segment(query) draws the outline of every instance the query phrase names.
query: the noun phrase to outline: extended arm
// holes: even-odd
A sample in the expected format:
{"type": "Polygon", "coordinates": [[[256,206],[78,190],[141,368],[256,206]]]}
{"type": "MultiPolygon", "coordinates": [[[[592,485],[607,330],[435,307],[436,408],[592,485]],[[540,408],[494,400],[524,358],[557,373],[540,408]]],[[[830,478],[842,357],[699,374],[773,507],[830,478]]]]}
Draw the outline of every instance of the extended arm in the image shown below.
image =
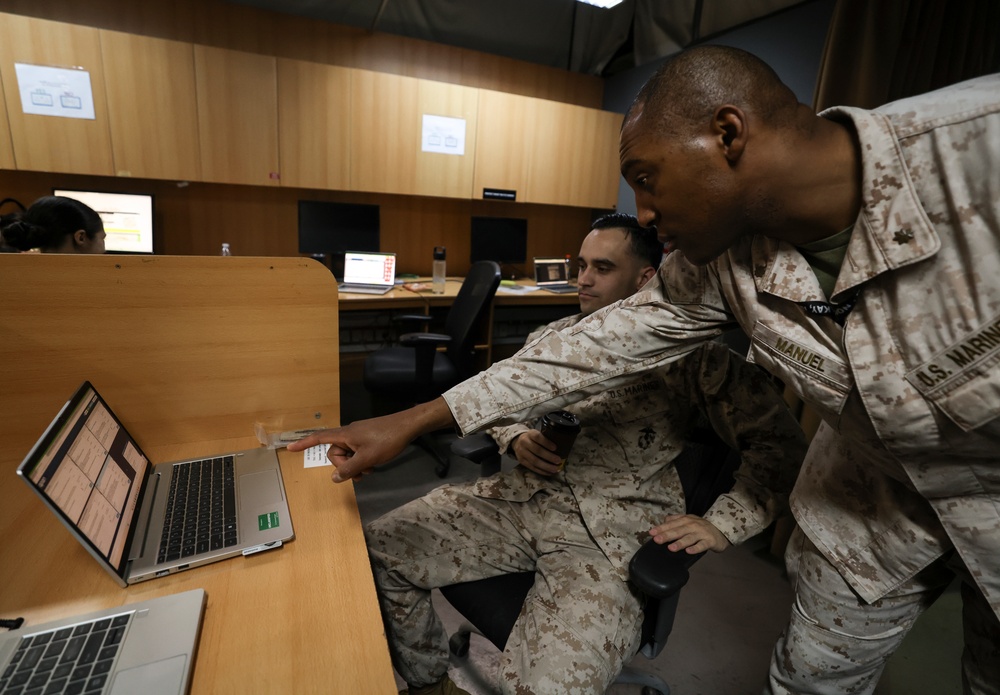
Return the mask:
{"type": "MultiPolygon", "coordinates": [[[[567,330],[549,332],[511,358],[498,363],[447,392],[442,398],[393,415],[352,423],[348,427],[320,432],[289,447],[292,452],[320,443],[332,443],[329,458],[337,468],[333,479],[338,482],[360,476],[364,471],[391,459],[418,435],[456,424],[464,435],[491,425],[521,422],[576,401],[676,359],[719,334],[723,326],[732,322],[708,269],[689,268],[679,275],[695,288],[682,286],[687,303],[674,305],[667,298],[662,283],[655,278],[645,289],[623,302],[596,313],[567,330]]],[[[669,260],[659,269],[661,274],[668,272],[669,260]]]]}

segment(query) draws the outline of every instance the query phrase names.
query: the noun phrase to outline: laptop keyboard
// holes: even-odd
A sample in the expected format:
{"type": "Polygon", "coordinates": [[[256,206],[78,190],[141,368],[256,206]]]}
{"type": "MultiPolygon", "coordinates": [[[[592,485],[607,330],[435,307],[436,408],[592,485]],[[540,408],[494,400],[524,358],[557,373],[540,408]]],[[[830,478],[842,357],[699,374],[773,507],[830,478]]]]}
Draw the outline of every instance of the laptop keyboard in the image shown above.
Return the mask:
{"type": "Polygon", "coordinates": [[[174,465],[167,501],[167,509],[156,563],[170,562],[189,556],[236,545],[238,541],[237,533],[234,464],[233,456],[224,456],[174,465]]]}
{"type": "Polygon", "coordinates": [[[27,636],[22,638],[8,666],[0,676],[0,695],[73,694],[101,692],[105,688],[132,614],[128,613],[51,631],[27,636]]]}
{"type": "Polygon", "coordinates": [[[390,286],[356,285],[345,284],[338,285],[338,290],[342,292],[366,294],[377,294],[379,295],[388,293],[394,287],[390,286]]]}

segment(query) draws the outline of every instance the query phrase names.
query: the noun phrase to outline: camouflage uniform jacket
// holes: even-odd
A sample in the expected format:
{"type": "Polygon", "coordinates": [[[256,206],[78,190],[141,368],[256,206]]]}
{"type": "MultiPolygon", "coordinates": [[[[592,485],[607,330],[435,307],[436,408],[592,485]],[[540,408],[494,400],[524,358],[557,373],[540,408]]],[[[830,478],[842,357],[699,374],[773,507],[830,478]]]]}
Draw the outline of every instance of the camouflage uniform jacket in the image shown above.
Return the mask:
{"type": "MultiPolygon", "coordinates": [[[[540,476],[523,467],[479,481],[473,491],[480,497],[524,502],[540,490],[567,486],[576,500],[586,528],[625,581],[629,559],[648,538],[648,530],[669,514],[685,514],[685,499],[678,474],[672,463],[695,424],[709,424],[725,442],[741,452],[741,462],[732,491],[720,497],[705,515],[734,545],[763,530],[787,505],[787,499],[806,451],[805,436],[766,374],[720,344],[712,341],[682,359],[567,407],[581,420],[582,427],[563,472],[551,477],[540,476]]],[[[505,452],[515,437],[532,428],[525,423],[489,431],[505,452]]],[[[529,344],[547,331],[571,326],[582,318],[579,314],[550,324],[527,337],[529,344]]]]}
{"type": "Polygon", "coordinates": [[[790,502],[802,529],[865,600],[874,601],[905,581],[954,545],[996,613],[1000,615],[1000,214],[1000,75],[991,75],[876,109],[834,108],[821,115],[853,125],[860,143],[862,204],[831,301],[857,300],[842,327],[830,317],[807,312],[802,303],[826,299],[807,263],[793,246],[765,237],[744,239],[706,267],[695,267],[673,253],[644,291],[563,331],[550,333],[518,354],[450,391],[445,397],[463,432],[503,420],[515,421],[608,388],[682,355],[735,320],[751,338],[749,359],[767,368],[816,408],[825,421],[811,447],[790,502]]]}

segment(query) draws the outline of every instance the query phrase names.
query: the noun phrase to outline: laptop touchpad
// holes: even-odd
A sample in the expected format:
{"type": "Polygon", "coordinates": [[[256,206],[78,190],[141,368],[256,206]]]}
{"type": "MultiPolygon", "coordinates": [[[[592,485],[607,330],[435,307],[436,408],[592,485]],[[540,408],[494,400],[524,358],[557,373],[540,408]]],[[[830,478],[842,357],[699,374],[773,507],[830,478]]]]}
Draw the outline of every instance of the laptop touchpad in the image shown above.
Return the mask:
{"type": "Polygon", "coordinates": [[[277,501],[282,499],[281,487],[279,483],[277,471],[273,470],[267,470],[240,476],[240,507],[245,510],[253,510],[266,505],[273,505],[277,501]]]}
{"type": "Polygon", "coordinates": [[[181,692],[182,686],[186,657],[184,654],[150,664],[124,670],[116,674],[111,691],[111,695],[133,695],[140,692],[146,695],[176,695],[181,692]]]}

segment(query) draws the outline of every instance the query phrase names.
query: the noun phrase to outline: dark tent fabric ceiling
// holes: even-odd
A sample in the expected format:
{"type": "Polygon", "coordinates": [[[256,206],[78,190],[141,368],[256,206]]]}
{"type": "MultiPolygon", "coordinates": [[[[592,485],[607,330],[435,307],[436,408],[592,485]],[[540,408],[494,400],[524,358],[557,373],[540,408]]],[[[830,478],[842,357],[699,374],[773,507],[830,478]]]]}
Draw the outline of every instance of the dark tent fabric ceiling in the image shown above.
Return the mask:
{"type": "Polygon", "coordinates": [[[809,0],[625,0],[615,8],[605,9],[570,0],[234,0],[230,1],[272,11],[314,18],[355,27],[466,48],[592,75],[609,76],[666,56],[703,39],[809,0]]]}

